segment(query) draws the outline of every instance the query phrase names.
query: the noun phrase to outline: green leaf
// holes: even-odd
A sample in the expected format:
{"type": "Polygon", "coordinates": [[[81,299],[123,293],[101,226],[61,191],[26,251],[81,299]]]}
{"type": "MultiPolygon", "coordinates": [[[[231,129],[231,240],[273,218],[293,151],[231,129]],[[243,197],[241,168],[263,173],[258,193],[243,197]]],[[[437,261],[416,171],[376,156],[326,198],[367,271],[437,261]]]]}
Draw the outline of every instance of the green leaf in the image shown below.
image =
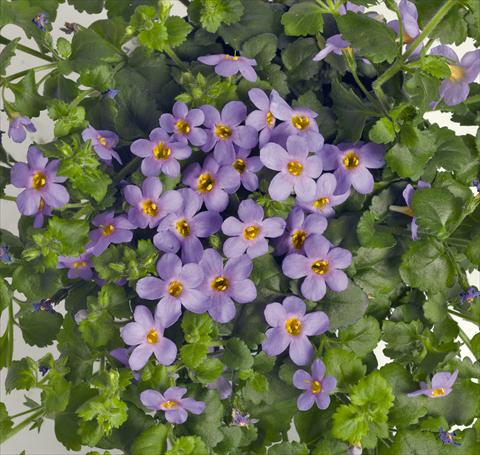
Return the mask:
{"type": "Polygon", "coordinates": [[[276,55],[277,49],[277,37],[270,33],[264,33],[253,37],[243,43],[242,50],[242,55],[246,57],[253,58],[256,60],[259,67],[264,67],[270,63],[276,55]]]}
{"type": "Polygon", "coordinates": [[[165,425],[159,424],[149,428],[140,434],[134,441],[131,448],[132,455],[143,455],[147,453],[150,455],[161,455],[165,453],[166,441],[167,443],[168,427],[165,425]]]}
{"type": "Polygon", "coordinates": [[[439,292],[453,285],[454,275],[454,266],[444,252],[443,246],[432,240],[420,240],[412,242],[402,258],[402,263],[400,269],[400,274],[404,282],[409,286],[417,288],[423,291],[429,291],[434,293],[439,292]]]}
{"type": "Polygon", "coordinates": [[[84,251],[84,247],[88,241],[89,223],[84,220],[80,220],[66,219],[55,216],[50,218],[47,233],[49,235],[60,243],[58,250],[59,254],[67,256],[76,256],[80,254],[84,251]]]}
{"type": "Polygon", "coordinates": [[[451,231],[455,226],[462,212],[462,200],[456,197],[446,189],[440,188],[427,188],[423,189],[418,189],[413,196],[412,207],[418,224],[426,233],[437,236],[441,239],[447,238],[451,231]]]}
{"type": "Polygon", "coordinates": [[[79,82],[83,85],[94,88],[100,91],[100,92],[104,92],[109,89],[112,85],[112,81],[113,77],[112,73],[110,69],[107,65],[98,65],[98,66],[91,68],[86,69],[80,73],[79,82]]]}
{"type": "Polygon", "coordinates": [[[54,313],[47,311],[30,311],[22,314],[19,319],[19,324],[22,331],[23,338],[27,344],[42,347],[52,344],[56,338],[62,324],[63,318],[59,313],[54,313]]]}
{"type": "Polygon", "coordinates": [[[390,119],[383,117],[377,121],[369,132],[369,139],[373,142],[381,144],[386,144],[394,141],[396,136],[395,133],[395,129],[394,125],[390,119]]]}
{"type": "Polygon", "coordinates": [[[245,342],[237,338],[232,338],[227,341],[224,347],[225,348],[224,357],[224,361],[227,366],[231,369],[236,370],[242,370],[251,368],[253,365],[253,358],[249,349],[245,342]]]}
{"type": "Polygon", "coordinates": [[[337,409],[333,417],[332,435],[336,438],[351,443],[357,443],[362,440],[364,436],[368,433],[368,424],[362,414],[358,412],[356,407],[349,405],[340,405],[337,409]]]}
{"type": "Polygon", "coordinates": [[[13,287],[20,292],[21,292],[30,300],[36,301],[50,297],[58,290],[62,287],[62,284],[59,272],[60,271],[48,269],[41,273],[38,273],[30,264],[25,264],[16,268],[13,274],[13,287]]]}
{"type": "Polygon", "coordinates": [[[8,44],[4,47],[0,54],[0,75],[6,75],[6,70],[10,63],[11,59],[15,54],[17,45],[21,38],[15,38],[8,44]]]}
{"type": "Polygon", "coordinates": [[[7,282],[2,278],[0,278],[0,315],[4,309],[8,308],[11,302],[12,297],[10,288],[7,282]]]}
{"type": "Polygon", "coordinates": [[[306,444],[301,444],[297,442],[284,442],[279,444],[276,444],[269,448],[268,455],[308,455],[310,453],[306,444]]]}
{"type": "Polygon", "coordinates": [[[88,317],[80,322],[79,327],[83,339],[91,348],[98,348],[106,346],[110,343],[113,348],[114,341],[118,339],[118,331],[114,324],[114,320],[111,314],[107,311],[102,309],[103,310],[94,310],[88,312],[88,317]]]}
{"type": "Polygon", "coordinates": [[[221,24],[231,25],[239,21],[244,12],[244,6],[240,0],[193,0],[188,7],[188,13],[190,18],[201,23],[202,27],[209,32],[214,33],[217,31],[221,24]]]}
{"type": "Polygon", "coordinates": [[[348,12],[346,15],[336,17],[337,24],[344,39],[350,42],[353,48],[358,50],[359,54],[367,57],[374,63],[378,63],[386,61],[391,63],[398,54],[398,47],[395,41],[397,36],[394,31],[385,24],[365,14],[359,14],[348,12]]]}
{"type": "Polygon", "coordinates": [[[167,18],[165,24],[168,35],[168,45],[173,48],[174,48],[183,43],[192,29],[192,26],[188,23],[182,18],[177,16],[171,16],[167,18]]]}
{"type": "Polygon", "coordinates": [[[102,11],[104,4],[104,0],[90,0],[86,1],[82,0],[68,0],[68,3],[74,6],[76,10],[82,12],[84,11],[90,14],[94,14],[99,13],[102,11]]]}
{"type": "Polygon", "coordinates": [[[196,370],[196,377],[200,383],[208,384],[214,382],[221,374],[224,368],[224,364],[218,359],[212,358],[206,358],[200,365],[196,370]]]}
{"type": "Polygon", "coordinates": [[[443,57],[434,55],[428,55],[419,60],[420,68],[425,72],[432,76],[440,79],[444,79],[450,77],[451,73],[450,69],[448,65],[448,61],[443,57]]]}
{"type": "Polygon", "coordinates": [[[35,78],[35,72],[31,69],[17,84],[9,84],[9,88],[11,89],[15,96],[14,109],[23,115],[29,117],[35,117],[39,116],[41,111],[45,108],[45,102],[43,97],[38,94],[35,78]]]}
{"type": "Polygon", "coordinates": [[[343,349],[331,348],[326,351],[323,359],[327,369],[328,374],[334,376],[337,381],[337,389],[344,391],[348,390],[364,376],[366,372],[366,366],[362,364],[361,360],[355,353],[347,351],[343,349]]]}
{"type": "Polygon", "coordinates": [[[396,243],[396,241],[392,234],[386,229],[377,225],[375,215],[370,211],[365,211],[361,217],[357,226],[357,235],[362,246],[370,248],[386,248],[393,247],[396,243]]]}
{"type": "Polygon", "coordinates": [[[207,313],[199,314],[194,313],[190,312],[185,312],[182,319],[181,326],[185,336],[186,341],[189,343],[198,343],[204,341],[208,341],[213,330],[213,322],[211,318],[207,313]]]}
{"type": "Polygon", "coordinates": [[[208,455],[208,450],[205,444],[200,437],[196,436],[183,436],[176,439],[171,448],[171,449],[166,452],[166,455],[208,455]]]}
{"type": "Polygon", "coordinates": [[[387,413],[393,404],[394,398],[391,387],[378,371],[375,371],[359,381],[352,389],[350,396],[351,403],[359,407],[366,407],[387,413]]]}
{"type": "Polygon", "coordinates": [[[443,444],[437,436],[427,431],[409,430],[398,431],[388,453],[392,455],[420,455],[427,454],[442,453],[443,448],[443,444]]]}
{"type": "Polygon", "coordinates": [[[420,114],[431,110],[431,101],[439,98],[439,89],[440,83],[439,79],[421,71],[417,71],[405,76],[403,89],[412,104],[420,110],[420,114]]]}
{"type": "Polygon", "coordinates": [[[8,414],[5,404],[2,402],[0,402],[0,434],[5,435],[13,428],[13,423],[8,414]]]}
{"type": "Polygon", "coordinates": [[[8,370],[7,376],[5,380],[5,389],[7,393],[9,393],[14,390],[28,390],[36,385],[37,381],[36,376],[38,367],[36,362],[28,356],[22,359],[13,361],[8,370]]]}
{"type": "Polygon", "coordinates": [[[286,35],[297,36],[301,36],[314,35],[323,31],[323,11],[319,5],[312,2],[301,2],[303,3],[294,4],[282,17],[281,22],[284,26],[286,35]]]}
{"type": "Polygon", "coordinates": [[[412,321],[408,323],[403,322],[383,321],[383,338],[387,345],[384,352],[388,356],[393,359],[400,361],[406,361],[412,359],[420,359],[420,356],[423,355],[423,346],[420,340],[420,338],[423,328],[421,321],[412,321]]]}
{"type": "Polygon", "coordinates": [[[313,38],[300,38],[290,44],[282,51],[282,61],[287,71],[288,76],[293,80],[308,80],[317,74],[321,64],[320,62],[313,61],[314,55],[318,52],[318,48],[313,38]]]}
{"type": "Polygon", "coordinates": [[[180,357],[182,361],[188,368],[193,369],[197,368],[201,364],[202,364],[206,357],[208,352],[208,345],[201,343],[195,343],[193,344],[188,344],[181,347],[180,352],[180,357]]]}
{"type": "Polygon", "coordinates": [[[125,290],[124,288],[113,284],[109,284],[102,287],[98,296],[99,306],[105,309],[116,318],[127,318],[131,317],[131,312],[125,290]]]}
{"type": "Polygon", "coordinates": [[[467,246],[465,253],[467,257],[472,263],[476,265],[480,265],[480,234],[478,234],[472,238],[467,246]]]}
{"type": "Polygon", "coordinates": [[[377,345],[380,338],[380,328],[377,320],[370,316],[368,316],[361,319],[354,324],[344,329],[340,330],[338,340],[342,345],[346,346],[356,354],[363,357],[374,350],[377,345]]]}

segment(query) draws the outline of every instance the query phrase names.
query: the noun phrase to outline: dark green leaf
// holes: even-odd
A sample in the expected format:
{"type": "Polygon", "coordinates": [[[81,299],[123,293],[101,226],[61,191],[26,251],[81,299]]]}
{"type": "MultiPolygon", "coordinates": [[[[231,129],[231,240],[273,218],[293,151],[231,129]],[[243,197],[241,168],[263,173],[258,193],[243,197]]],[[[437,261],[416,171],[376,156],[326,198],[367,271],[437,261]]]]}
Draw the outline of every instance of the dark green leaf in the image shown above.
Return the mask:
{"type": "Polygon", "coordinates": [[[47,311],[31,311],[29,312],[25,312],[19,319],[19,323],[25,342],[31,345],[35,345],[41,347],[51,344],[55,339],[61,327],[63,319],[59,313],[54,313],[47,311]]]}
{"type": "Polygon", "coordinates": [[[380,328],[376,319],[372,317],[368,316],[361,319],[354,324],[346,328],[339,331],[339,342],[361,357],[365,356],[370,352],[372,352],[377,345],[380,337],[380,328]]]}
{"type": "Polygon", "coordinates": [[[253,364],[253,358],[249,349],[247,345],[241,340],[237,338],[230,338],[225,345],[224,360],[225,364],[230,368],[236,370],[242,370],[251,368],[253,364]]]}
{"type": "Polygon", "coordinates": [[[5,380],[5,389],[7,393],[9,393],[14,390],[28,390],[36,385],[37,379],[36,380],[37,370],[37,363],[29,357],[26,357],[17,361],[13,361],[12,364],[8,370],[7,376],[5,380]]]}
{"type": "Polygon", "coordinates": [[[160,455],[164,454],[165,450],[168,432],[168,427],[164,425],[159,424],[149,428],[140,434],[134,441],[131,448],[132,455],[143,455],[147,453],[150,455],[160,455]]]}
{"type": "Polygon", "coordinates": [[[281,21],[284,26],[286,35],[297,36],[301,36],[314,35],[323,31],[323,12],[320,6],[312,2],[301,2],[303,3],[294,4],[282,17],[281,21]]]}
{"type": "Polygon", "coordinates": [[[15,54],[17,45],[20,39],[21,38],[15,38],[8,44],[3,48],[0,54],[0,75],[5,75],[7,67],[10,63],[11,59],[15,54]]]}

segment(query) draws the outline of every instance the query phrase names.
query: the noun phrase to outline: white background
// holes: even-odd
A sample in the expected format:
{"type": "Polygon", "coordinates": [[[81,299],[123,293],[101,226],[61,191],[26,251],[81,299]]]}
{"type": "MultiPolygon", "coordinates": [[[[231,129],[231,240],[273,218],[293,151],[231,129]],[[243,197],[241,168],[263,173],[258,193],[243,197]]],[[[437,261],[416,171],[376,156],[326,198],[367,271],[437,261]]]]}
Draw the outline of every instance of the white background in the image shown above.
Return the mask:
{"type": "MultiPolygon", "coordinates": [[[[30,432],[26,428],[10,439],[0,447],[0,455],[17,455],[24,449],[27,455],[62,455],[76,452],[69,452],[57,441],[54,432],[53,421],[46,420],[40,432],[30,432]]],[[[44,112],[40,118],[33,119],[38,131],[27,136],[27,140],[21,144],[15,144],[5,135],[1,136],[4,146],[17,160],[25,160],[27,148],[30,141],[41,143],[51,141],[53,137],[52,123],[44,112]]],[[[53,24],[53,30],[52,34],[55,40],[60,36],[68,37],[58,29],[66,22],[76,22],[86,27],[96,20],[106,18],[106,13],[92,15],[77,12],[74,8],[67,4],[61,4],[58,10],[57,19],[53,24]]],[[[5,402],[10,415],[16,414],[26,409],[23,405],[25,392],[16,392],[6,395],[3,386],[7,371],[3,370],[0,373],[0,401],[5,402]]],[[[18,212],[14,202],[0,200],[0,227],[17,234],[18,212]]],[[[15,326],[15,338],[14,359],[19,359],[27,355],[38,360],[47,350],[51,351],[55,348],[42,349],[26,345],[19,329],[15,326]]],[[[457,135],[476,134],[476,127],[463,127],[450,121],[449,114],[436,112],[427,114],[429,120],[454,129],[457,135]]],[[[12,74],[27,68],[45,64],[45,62],[20,51],[14,58],[8,70],[8,74],[12,74]]],[[[34,40],[28,40],[20,28],[13,26],[7,26],[2,29],[2,35],[12,39],[18,36],[22,37],[22,43],[31,47],[36,48],[34,40]]],[[[470,39],[456,50],[459,56],[474,49],[473,43],[470,39]]],[[[476,326],[461,320],[460,324],[471,338],[476,332],[476,326]]],[[[382,353],[383,346],[379,345],[375,351],[380,365],[390,361],[382,353]]],[[[185,8],[180,2],[174,1],[174,13],[180,15],[185,14],[185,8]]],[[[8,130],[8,122],[4,113],[0,113],[0,129],[4,131],[8,130]]],[[[383,6],[375,9],[389,19],[393,19],[392,13],[383,6]]],[[[470,278],[472,284],[480,285],[479,273],[475,272],[470,278]]],[[[16,195],[19,191],[11,186],[7,187],[7,194],[16,195]]],[[[469,355],[469,351],[463,347],[461,355],[469,355]]],[[[5,321],[0,321],[2,334],[5,327],[5,321]]],[[[38,399],[38,394],[28,393],[33,399],[38,399]]],[[[88,453],[88,449],[79,453],[88,453]]]]}

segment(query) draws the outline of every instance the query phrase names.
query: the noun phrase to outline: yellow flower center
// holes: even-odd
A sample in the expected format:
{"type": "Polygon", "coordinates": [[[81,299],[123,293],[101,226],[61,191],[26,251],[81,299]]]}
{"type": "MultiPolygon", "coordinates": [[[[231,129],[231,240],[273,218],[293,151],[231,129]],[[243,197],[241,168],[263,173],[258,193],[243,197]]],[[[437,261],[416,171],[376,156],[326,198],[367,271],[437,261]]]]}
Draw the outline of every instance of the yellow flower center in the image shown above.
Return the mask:
{"type": "Polygon", "coordinates": [[[158,143],[153,149],[153,154],[157,160],[166,160],[170,157],[171,153],[171,149],[163,142],[158,143]]]}
{"type": "Polygon", "coordinates": [[[207,173],[203,173],[205,174],[201,174],[198,178],[198,183],[197,187],[198,191],[203,193],[212,191],[212,188],[213,190],[215,184],[215,180],[207,173]]]}
{"type": "Polygon", "coordinates": [[[294,161],[290,161],[287,165],[287,169],[290,174],[294,176],[299,176],[302,174],[303,170],[303,166],[300,162],[293,160],[294,161]]]}
{"type": "Polygon", "coordinates": [[[431,393],[432,397],[444,396],[445,394],[445,389],[443,388],[438,388],[433,390],[432,391],[431,393]]]}
{"type": "Polygon", "coordinates": [[[242,159],[236,159],[232,165],[235,170],[236,170],[241,174],[243,174],[245,172],[246,168],[246,164],[244,160],[242,159]]]}
{"type": "Polygon", "coordinates": [[[112,234],[114,232],[115,228],[112,224],[108,224],[110,225],[103,226],[102,235],[104,236],[108,236],[112,234]]]}
{"type": "Polygon", "coordinates": [[[75,269],[82,268],[87,266],[89,264],[85,261],[77,261],[73,263],[74,270],[75,269]]]}
{"type": "Polygon", "coordinates": [[[38,171],[33,175],[33,179],[32,183],[33,189],[38,190],[42,188],[46,185],[46,176],[42,172],[38,171]]]}
{"type": "Polygon", "coordinates": [[[403,42],[406,44],[411,44],[414,40],[414,38],[409,35],[409,34],[404,31],[403,32],[403,42]]]}
{"type": "Polygon", "coordinates": [[[191,130],[189,123],[185,120],[184,119],[180,119],[176,122],[175,126],[177,130],[180,134],[187,135],[191,130]]]}
{"type": "Polygon", "coordinates": [[[147,341],[149,344],[153,344],[157,343],[159,336],[158,338],[158,334],[156,330],[152,328],[148,333],[146,337],[147,341]]]}
{"type": "Polygon", "coordinates": [[[181,294],[183,290],[183,285],[178,281],[175,280],[171,281],[168,287],[168,293],[173,297],[178,298],[181,294]]]}
{"type": "Polygon", "coordinates": [[[39,209],[41,212],[44,209],[45,205],[44,199],[42,198],[40,198],[39,209]]]}
{"type": "Polygon", "coordinates": [[[230,138],[233,132],[232,132],[231,128],[226,125],[219,123],[215,125],[215,135],[219,138],[223,140],[230,138]]]}
{"type": "Polygon", "coordinates": [[[330,201],[331,200],[327,197],[323,197],[321,198],[320,198],[315,201],[314,200],[313,206],[318,209],[320,209],[326,206],[330,201]]]}
{"type": "Polygon", "coordinates": [[[103,146],[107,146],[108,142],[106,138],[100,135],[98,137],[97,135],[97,140],[99,144],[103,146]]]}
{"type": "Polygon", "coordinates": [[[296,230],[291,236],[291,240],[292,244],[296,249],[300,250],[303,246],[307,236],[306,232],[302,230],[296,230]]]}
{"type": "Polygon", "coordinates": [[[266,115],[266,122],[268,127],[272,127],[275,121],[274,117],[272,113],[273,112],[268,111],[266,115]]]}
{"type": "Polygon", "coordinates": [[[168,410],[171,409],[177,405],[177,402],[173,400],[168,400],[162,404],[164,408],[168,410]]]}
{"type": "Polygon", "coordinates": [[[235,56],[233,56],[226,54],[225,53],[224,58],[227,60],[235,61],[239,60],[239,56],[233,55],[235,56]]]}
{"type": "Polygon", "coordinates": [[[222,292],[228,289],[229,285],[229,283],[226,277],[222,276],[217,276],[211,283],[211,288],[215,290],[215,291],[222,292]]]}
{"type": "Polygon", "coordinates": [[[151,200],[147,200],[142,203],[142,208],[144,213],[152,217],[157,216],[158,212],[158,207],[156,203],[151,200]]]}
{"type": "Polygon", "coordinates": [[[244,229],[244,238],[247,240],[253,240],[259,235],[261,230],[260,227],[253,225],[249,226],[244,229]]]}
{"type": "Polygon", "coordinates": [[[310,121],[308,116],[302,115],[294,115],[291,120],[294,127],[301,131],[306,129],[309,125],[310,121]]]}
{"type": "Polygon", "coordinates": [[[302,324],[300,320],[296,318],[289,318],[285,323],[285,328],[287,332],[288,333],[293,336],[298,336],[300,333],[302,328],[302,324]]]}
{"type": "Polygon", "coordinates": [[[353,51],[352,47],[348,46],[349,47],[342,48],[341,51],[345,56],[349,56],[352,57],[353,55],[353,51]]]}
{"type": "Polygon", "coordinates": [[[319,275],[323,275],[327,273],[329,270],[329,265],[328,261],[324,260],[316,260],[311,266],[311,270],[315,273],[319,275]]]}
{"type": "Polygon", "coordinates": [[[448,65],[450,69],[451,74],[450,76],[450,80],[456,82],[460,81],[464,78],[465,74],[464,68],[460,66],[456,65],[448,65]]]}
{"type": "Polygon", "coordinates": [[[347,170],[351,170],[357,168],[360,162],[358,155],[356,154],[352,151],[350,151],[343,157],[342,162],[344,166],[347,170]]]}
{"type": "Polygon", "coordinates": [[[311,387],[310,389],[313,394],[317,394],[321,392],[322,386],[321,387],[321,382],[315,380],[311,382],[311,387]]]}
{"type": "Polygon", "coordinates": [[[179,234],[184,237],[188,237],[186,236],[190,235],[190,227],[188,223],[185,219],[182,219],[176,222],[176,229],[179,234]]]}

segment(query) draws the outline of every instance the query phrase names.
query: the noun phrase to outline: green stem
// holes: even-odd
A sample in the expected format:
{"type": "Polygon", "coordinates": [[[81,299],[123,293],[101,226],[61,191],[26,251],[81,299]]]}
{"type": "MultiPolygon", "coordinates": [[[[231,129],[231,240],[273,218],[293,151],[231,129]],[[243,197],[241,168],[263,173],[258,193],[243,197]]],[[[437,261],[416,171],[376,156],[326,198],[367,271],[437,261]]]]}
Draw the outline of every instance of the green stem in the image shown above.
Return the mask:
{"type": "Polygon", "coordinates": [[[74,108],[78,106],[80,104],[83,99],[97,91],[96,89],[89,89],[84,91],[75,98],[70,104],[70,108],[74,108]]]}
{"type": "Polygon", "coordinates": [[[471,352],[475,360],[479,360],[476,356],[475,354],[470,340],[466,333],[460,328],[459,329],[459,336],[463,342],[468,348],[471,352]]]}
{"type": "Polygon", "coordinates": [[[360,79],[356,70],[356,67],[353,65],[349,65],[349,68],[353,76],[355,81],[361,90],[370,102],[374,105],[378,105],[377,101],[369,92],[360,79]]]}
{"type": "MultiPolygon", "coordinates": [[[[46,55],[36,50],[26,46],[18,43],[16,46],[17,49],[21,51],[29,54],[38,58],[51,62],[55,60],[51,57],[46,55]]],[[[13,41],[2,36],[0,36],[0,44],[8,45],[13,41]]]]}
{"type": "Polygon", "coordinates": [[[165,52],[176,65],[186,71],[190,71],[187,65],[183,62],[181,60],[171,47],[165,47],[165,52]]]}
{"type": "Polygon", "coordinates": [[[115,182],[119,182],[121,180],[130,173],[134,171],[138,166],[140,162],[141,158],[139,157],[135,157],[115,176],[115,182]]]}
{"type": "Polygon", "coordinates": [[[24,415],[28,414],[32,412],[34,412],[42,408],[40,407],[42,406],[36,406],[38,407],[31,408],[27,410],[17,414],[10,416],[11,419],[17,418],[24,415]]]}
{"type": "Polygon", "coordinates": [[[32,70],[35,72],[44,70],[52,68],[57,66],[57,64],[55,63],[50,63],[48,64],[42,65],[24,70],[9,76],[2,78],[1,84],[5,86],[5,83],[19,78],[22,77],[32,70]]]}
{"type": "Polygon", "coordinates": [[[12,437],[17,433],[32,423],[37,419],[42,416],[45,412],[45,409],[41,409],[35,413],[14,427],[9,431],[5,432],[0,435],[0,443],[4,443],[4,442],[12,437]]]}
{"type": "Polygon", "coordinates": [[[473,323],[477,325],[480,325],[480,323],[472,317],[452,309],[448,309],[448,312],[452,315],[459,317],[473,323]]]}
{"type": "Polygon", "coordinates": [[[63,206],[63,210],[64,209],[81,208],[85,206],[85,203],[81,202],[77,203],[70,203],[63,206]]]}
{"type": "Polygon", "coordinates": [[[12,196],[5,195],[1,197],[1,199],[15,202],[16,201],[16,197],[12,196]]]}
{"type": "Polygon", "coordinates": [[[374,90],[379,100],[383,103],[386,101],[386,97],[383,91],[382,86],[396,74],[401,68],[403,64],[413,53],[427,36],[434,30],[444,17],[455,4],[457,0],[448,0],[436,13],[425,27],[424,29],[413,42],[403,55],[399,57],[395,63],[383,73],[383,75],[376,80],[373,85],[374,90]]]}

